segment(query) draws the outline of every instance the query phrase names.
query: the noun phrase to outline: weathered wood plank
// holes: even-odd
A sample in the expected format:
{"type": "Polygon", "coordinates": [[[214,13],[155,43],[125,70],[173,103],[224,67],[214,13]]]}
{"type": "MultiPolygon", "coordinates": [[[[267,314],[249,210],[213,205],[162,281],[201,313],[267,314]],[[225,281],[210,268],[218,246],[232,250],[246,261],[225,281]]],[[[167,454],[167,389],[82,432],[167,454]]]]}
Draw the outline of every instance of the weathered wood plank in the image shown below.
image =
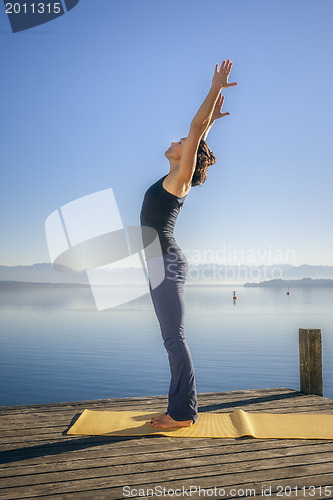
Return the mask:
{"type": "MultiPolygon", "coordinates": [[[[17,415],[17,417],[32,414],[49,414],[62,412],[79,411],[83,409],[88,405],[91,409],[100,407],[109,408],[121,408],[125,409],[132,408],[144,409],[149,408],[164,408],[167,402],[167,398],[163,397],[149,403],[143,400],[130,402],[122,400],[117,401],[111,400],[101,400],[92,402],[84,401],[77,404],[72,403],[55,405],[41,405],[37,406],[31,405],[22,408],[12,407],[3,407],[0,411],[0,418],[17,415]]],[[[272,402],[279,404],[298,403],[299,400],[309,403],[313,400],[318,401],[333,402],[328,398],[321,397],[314,395],[306,395],[290,390],[289,392],[274,394],[257,394],[250,397],[245,395],[237,397],[233,396],[228,397],[224,397],[217,395],[215,398],[206,396],[203,393],[198,395],[199,406],[209,405],[214,406],[236,406],[240,403],[246,405],[252,404],[256,405],[265,404],[272,402]]]]}
{"type": "MultiPolygon", "coordinates": [[[[245,438],[220,440],[207,438],[192,439],[155,436],[135,437],[103,437],[67,436],[62,434],[74,416],[86,409],[102,409],[164,411],[167,400],[166,395],[141,398],[119,398],[115,400],[102,400],[41,405],[33,405],[0,409],[0,421],[5,422],[0,441],[3,452],[0,457],[4,463],[1,473],[0,499],[45,497],[60,498],[93,498],[104,499],[123,498],[122,486],[144,487],[162,485],[172,488],[196,484],[204,488],[215,487],[254,486],[258,497],[263,483],[273,487],[272,493],[277,493],[276,486],[325,486],[333,483],[333,446],[329,440],[270,440],[245,438]]],[[[319,396],[305,395],[287,388],[250,390],[225,393],[205,393],[198,396],[201,411],[228,412],[241,408],[247,411],[283,413],[294,412],[333,413],[333,401],[319,396]]],[[[311,498],[331,498],[327,495],[321,496],[316,493],[311,498]]]]}
{"type": "Polygon", "coordinates": [[[44,464],[51,466],[55,463],[64,464],[73,463],[74,467],[87,460],[93,460],[107,458],[114,458],[118,459],[127,456],[131,457],[149,454],[150,458],[163,456],[170,452],[183,452],[191,456],[196,453],[217,454],[221,452],[227,456],[231,454],[236,454],[240,455],[248,452],[267,451],[272,455],[278,450],[283,451],[288,454],[299,454],[320,452],[323,445],[332,446],[331,442],[316,440],[275,440],[231,439],[219,440],[206,438],[199,441],[180,438],[176,441],[171,438],[156,439],[140,438],[139,440],[119,441],[115,443],[109,441],[99,442],[88,448],[73,448],[62,447],[38,448],[32,451],[39,452],[41,456],[32,455],[29,459],[29,447],[21,450],[9,450],[8,457],[11,461],[3,465],[3,470],[13,467],[17,464],[22,466],[28,465],[31,470],[37,465],[44,464]]]}
{"type": "MultiPolygon", "coordinates": [[[[311,445],[302,448],[302,453],[298,448],[290,449],[286,448],[255,450],[244,451],[240,453],[226,453],[223,448],[215,449],[192,449],[191,459],[187,450],[166,450],[162,453],[148,453],[121,455],[113,457],[98,457],[98,462],[90,457],[85,460],[76,460],[68,462],[42,463],[36,467],[26,466],[14,466],[10,469],[3,469],[0,473],[0,477],[7,479],[7,486],[10,486],[10,479],[15,485],[16,476],[24,476],[24,480],[29,482],[32,478],[34,484],[39,484],[39,475],[43,475],[40,482],[48,481],[48,474],[53,473],[52,478],[56,481],[59,474],[70,472],[78,473],[82,469],[85,475],[87,470],[93,474],[103,473],[107,468],[112,467],[113,472],[117,473],[123,467],[129,467],[138,474],[139,469],[159,470],[191,467],[195,461],[196,467],[201,461],[204,466],[214,463],[223,464],[242,464],[246,462],[271,459],[270,466],[278,467],[280,463],[284,465],[302,463],[300,464],[310,463],[333,462],[333,452],[331,443],[325,443],[315,451],[311,445]]],[[[76,474],[76,479],[80,478],[76,474]]]]}
{"type": "MultiPolygon", "coordinates": [[[[25,412],[38,411],[38,409],[42,409],[44,411],[52,411],[55,409],[63,408],[65,409],[81,407],[82,408],[87,404],[91,405],[91,406],[103,404],[104,405],[108,404],[117,406],[123,403],[124,405],[132,407],[136,403],[145,406],[151,403],[154,404],[165,404],[167,401],[167,396],[163,395],[159,395],[155,396],[146,396],[122,398],[114,398],[110,399],[72,402],[66,402],[39,404],[9,406],[5,407],[0,407],[0,416],[2,412],[11,414],[13,412],[25,412]]],[[[243,391],[217,392],[215,393],[200,393],[199,398],[210,398],[213,403],[220,399],[228,401],[233,400],[237,400],[245,396],[248,399],[262,398],[271,396],[274,397],[282,396],[286,394],[299,395],[299,392],[288,388],[276,388],[272,389],[262,389],[243,391]]]]}
{"type": "Polygon", "coordinates": [[[135,487],[153,487],[157,485],[182,485],[189,487],[194,484],[204,487],[211,487],[216,485],[222,487],[226,486],[231,487],[240,484],[267,483],[272,484],[274,480],[279,485],[281,480],[288,480],[290,486],[302,485],[309,486],[313,483],[312,479],[318,478],[318,484],[324,485],[332,483],[332,472],[323,470],[323,463],[273,468],[267,467],[258,468],[254,465],[248,464],[247,470],[240,470],[236,467],[225,472],[224,466],[222,471],[215,466],[197,467],[186,470],[186,476],[182,469],[167,471],[156,471],[139,474],[113,476],[107,475],[92,479],[84,478],[79,480],[63,477],[61,481],[29,486],[25,485],[13,488],[5,488],[1,490],[1,495],[13,495],[7,498],[26,498],[44,495],[49,495],[52,489],[52,494],[65,494],[71,491],[77,492],[92,491],[97,495],[100,490],[107,489],[111,490],[109,498],[122,498],[111,495],[112,489],[117,487],[118,491],[122,491],[124,485],[135,487]]]}
{"type": "MultiPolygon", "coordinates": [[[[250,400],[229,400],[223,403],[216,398],[214,402],[208,402],[207,399],[199,395],[199,411],[215,411],[228,412],[241,407],[245,408],[252,411],[268,411],[277,412],[284,408],[287,411],[293,411],[293,408],[308,410],[310,406],[315,406],[319,408],[328,410],[333,409],[333,401],[329,399],[316,396],[298,396],[285,400],[274,399],[262,402],[255,402],[254,397],[250,400]]],[[[51,422],[58,421],[59,416],[63,420],[69,417],[68,415],[82,411],[87,407],[90,409],[105,409],[130,410],[164,411],[167,399],[164,404],[152,405],[148,408],[144,405],[128,405],[114,404],[109,401],[106,403],[102,401],[92,404],[85,402],[78,407],[64,407],[56,408],[51,412],[47,409],[39,409],[39,412],[33,408],[27,413],[19,413],[11,412],[0,414],[0,421],[7,427],[20,422],[36,422],[38,417],[38,421],[51,422]]]]}

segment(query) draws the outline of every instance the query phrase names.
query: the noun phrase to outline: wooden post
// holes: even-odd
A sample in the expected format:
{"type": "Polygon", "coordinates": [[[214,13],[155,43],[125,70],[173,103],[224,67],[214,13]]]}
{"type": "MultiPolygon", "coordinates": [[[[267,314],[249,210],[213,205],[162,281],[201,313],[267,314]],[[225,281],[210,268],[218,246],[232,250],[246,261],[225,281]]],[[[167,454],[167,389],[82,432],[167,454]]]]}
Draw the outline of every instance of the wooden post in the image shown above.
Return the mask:
{"type": "Polygon", "coordinates": [[[299,328],[299,348],[300,370],[300,391],[306,394],[315,394],[323,397],[322,365],[321,331],[320,329],[303,329],[299,328]]]}

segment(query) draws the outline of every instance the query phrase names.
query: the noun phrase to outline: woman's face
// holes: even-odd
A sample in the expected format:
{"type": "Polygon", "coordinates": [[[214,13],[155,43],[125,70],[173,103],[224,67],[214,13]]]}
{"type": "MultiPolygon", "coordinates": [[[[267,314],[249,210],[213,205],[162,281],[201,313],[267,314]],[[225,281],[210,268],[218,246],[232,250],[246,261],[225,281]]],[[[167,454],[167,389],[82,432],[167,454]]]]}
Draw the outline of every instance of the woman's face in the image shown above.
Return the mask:
{"type": "Polygon", "coordinates": [[[169,147],[165,153],[165,155],[168,159],[179,160],[180,160],[182,153],[184,142],[187,138],[182,138],[177,142],[172,142],[170,147],[169,147]]]}

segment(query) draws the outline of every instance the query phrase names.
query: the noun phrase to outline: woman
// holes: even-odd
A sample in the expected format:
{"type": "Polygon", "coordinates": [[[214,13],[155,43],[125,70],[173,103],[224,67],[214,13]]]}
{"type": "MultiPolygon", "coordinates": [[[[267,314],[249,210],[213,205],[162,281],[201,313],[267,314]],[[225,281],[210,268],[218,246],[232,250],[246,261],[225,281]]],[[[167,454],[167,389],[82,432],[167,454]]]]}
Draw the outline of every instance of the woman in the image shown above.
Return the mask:
{"type": "Polygon", "coordinates": [[[158,286],[152,287],[152,278],[156,270],[156,259],[146,256],[149,278],[150,293],[168,355],[171,373],[167,411],[162,415],[151,419],[151,425],[156,428],[190,427],[198,418],[198,410],[194,371],[191,355],[184,335],[184,302],[183,291],[188,269],[188,262],[175,240],[173,232],[179,212],[192,186],[200,185],[205,181],[208,167],[216,161],[204,140],[215,120],[231,113],[221,113],[224,97],[220,94],[221,90],[238,84],[227,82],[233,62],[224,60],[220,68],[216,65],[210,90],[191,123],[188,136],[177,142],[173,142],[165,154],[170,163],[170,171],[149,188],[145,194],[140,216],[141,226],[153,227],[158,234],[162,252],[165,278],[158,286]]]}

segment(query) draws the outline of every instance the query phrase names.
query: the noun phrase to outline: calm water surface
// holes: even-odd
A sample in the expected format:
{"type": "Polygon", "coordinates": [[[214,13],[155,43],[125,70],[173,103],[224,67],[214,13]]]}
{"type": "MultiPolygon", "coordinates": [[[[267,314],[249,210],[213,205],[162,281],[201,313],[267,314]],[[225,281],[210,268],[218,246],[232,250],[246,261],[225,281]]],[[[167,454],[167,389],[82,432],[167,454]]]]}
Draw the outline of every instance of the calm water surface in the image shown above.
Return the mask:
{"type": "MultiPolygon", "coordinates": [[[[113,309],[98,312],[89,288],[65,288],[61,289],[32,288],[0,291],[1,350],[0,355],[0,405],[10,405],[167,394],[170,376],[167,357],[149,295],[113,309]]],[[[298,328],[322,328],[324,396],[333,398],[333,288],[294,288],[288,298],[284,289],[252,288],[236,287],[238,298],[235,306],[232,299],[233,288],[218,286],[196,286],[186,285],[185,289],[186,311],[186,334],[196,371],[197,391],[202,392],[284,387],[299,390],[298,328]]]]}

